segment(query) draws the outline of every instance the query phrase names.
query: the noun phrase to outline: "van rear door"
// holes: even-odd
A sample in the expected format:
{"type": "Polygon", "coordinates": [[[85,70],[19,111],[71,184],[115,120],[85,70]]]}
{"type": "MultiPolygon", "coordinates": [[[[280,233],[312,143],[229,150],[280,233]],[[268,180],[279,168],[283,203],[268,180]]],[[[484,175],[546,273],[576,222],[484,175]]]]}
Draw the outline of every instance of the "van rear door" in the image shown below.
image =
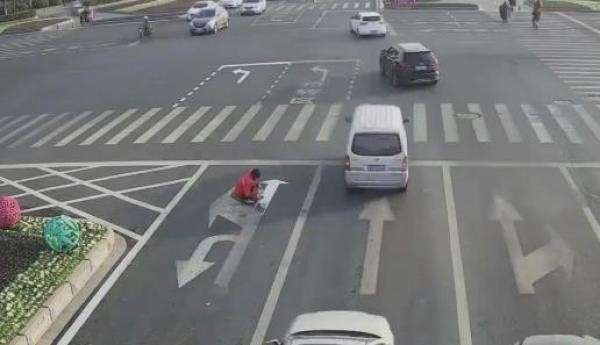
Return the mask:
{"type": "Polygon", "coordinates": [[[365,133],[355,133],[350,149],[351,153],[349,160],[350,170],[367,171],[394,171],[402,170],[404,156],[400,136],[396,133],[379,133],[367,132],[365,133]]]}

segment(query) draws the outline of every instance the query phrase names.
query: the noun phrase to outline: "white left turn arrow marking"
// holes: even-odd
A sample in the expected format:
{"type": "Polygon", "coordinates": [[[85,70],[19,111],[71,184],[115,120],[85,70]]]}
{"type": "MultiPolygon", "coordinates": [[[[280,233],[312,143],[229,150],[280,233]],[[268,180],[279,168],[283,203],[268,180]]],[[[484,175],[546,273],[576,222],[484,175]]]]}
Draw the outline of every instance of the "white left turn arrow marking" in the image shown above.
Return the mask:
{"type": "Polygon", "coordinates": [[[236,242],[237,236],[235,235],[219,235],[215,236],[209,237],[202,241],[192,255],[190,259],[186,260],[180,260],[176,261],[178,288],[182,287],[195,278],[214,265],[214,262],[205,261],[206,257],[214,244],[227,241],[236,242]]]}
{"type": "Polygon", "coordinates": [[[369,231],[367,245],[363,265],[363,270],[360,289],[360,294],[365,295],[371,295],[376,293],[380,255],[384,222],[396,220],[390,208],[387,198],[383,198],[372,201],[366,204],[358,219],[369,221],[369,231]]]}
{"type": "Polygon", "coordinates": [[[574,254],[562,238],[559,237],[553,229],[549,229],[551,237],[551,241],[544,246],[524,256],[514,223],[523,220],[521,216],[510,203],[498,196],[495,196],[492,217],[493,220],[499,221],[502,228],[514,273],[519,293],[524,294],[534,294],[535,290],[533,284],[538,280],[545,276],[549,273],[561,267],[565,270],[568,280],[571,277],[574,258],[574,254]]]}
{"type": "Polygon", "coordinates": [[[250,74],[251,72],[247,70],[244,70],[240,68],[239,68],[232,71],[235,75],[242,74],[242,75],[237,81],[236,80],[237,84],[241,84],[250,74]]]}
{"type": "Polygon", "coordinates": [[[321,85],[325,80],[326,79],[328,74],[328,70],[320,67],[321,66],[314,66],[312,69],[313,72],[318,73],[322,73],[320,80],[321,85]]]}

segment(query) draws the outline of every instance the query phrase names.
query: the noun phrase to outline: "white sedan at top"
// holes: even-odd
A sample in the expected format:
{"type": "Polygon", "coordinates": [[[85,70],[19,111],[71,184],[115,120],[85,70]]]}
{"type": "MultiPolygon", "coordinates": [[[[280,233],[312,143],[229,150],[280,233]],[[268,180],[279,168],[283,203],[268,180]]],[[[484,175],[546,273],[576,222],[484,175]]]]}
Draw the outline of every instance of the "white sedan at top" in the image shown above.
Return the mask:
{"type": "Polygon", "coordinates": [[[370,35],[385,36],[387,33],[387,26],[382,15],[376,12],[358,12],[351,17],[350,24],[350,30],[358,36],[360,37],[370,35]]]}
{"type": "Polygon", "coordinates": [[[227,8],[236,8],[242,5],[243,0],[219,0],[219,4],[224,7],[227,8]]]}
{"type": "Polygon", "coordinates": [[[195,15],[196,15],[204,8],[218,6],[218,5],[215,1],[209,0],[204,0],[202,1],[198,1],[193,4],[188,10],[186,13],[186,19],[187,21],[191,21],[195,15]]]}

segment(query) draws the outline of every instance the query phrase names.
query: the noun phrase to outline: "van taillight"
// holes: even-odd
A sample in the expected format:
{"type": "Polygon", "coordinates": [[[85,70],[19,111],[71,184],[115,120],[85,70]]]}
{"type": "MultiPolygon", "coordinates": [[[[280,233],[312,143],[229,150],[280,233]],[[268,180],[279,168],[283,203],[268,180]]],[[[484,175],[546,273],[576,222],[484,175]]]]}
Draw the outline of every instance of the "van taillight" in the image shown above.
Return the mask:
{"type": "Polygon", "coordinates": [[[400,170],[403,171],[407,171],[408,169],[408,160],[407,156],[404,156],[402,160],[402,162],[400,170]]]}
{"type": "Polygon", "coordinates": [[[348,155],[346,155],[345,158],[345,170],[350,170],[350,160],[348,155]]]}

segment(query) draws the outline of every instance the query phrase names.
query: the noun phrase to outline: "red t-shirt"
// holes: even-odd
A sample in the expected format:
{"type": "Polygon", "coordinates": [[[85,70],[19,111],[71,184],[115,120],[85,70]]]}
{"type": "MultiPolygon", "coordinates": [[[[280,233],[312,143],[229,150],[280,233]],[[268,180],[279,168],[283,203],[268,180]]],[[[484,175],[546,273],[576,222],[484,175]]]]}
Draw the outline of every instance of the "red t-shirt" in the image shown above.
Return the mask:
{"type": "Polygon", "coordinates": [[[253,177],[250,170],[243,174],[237,182],[235,187],[234,194],[237,198],[246,199],[256,199],[258,195],[258,180],[253,177]]]}

